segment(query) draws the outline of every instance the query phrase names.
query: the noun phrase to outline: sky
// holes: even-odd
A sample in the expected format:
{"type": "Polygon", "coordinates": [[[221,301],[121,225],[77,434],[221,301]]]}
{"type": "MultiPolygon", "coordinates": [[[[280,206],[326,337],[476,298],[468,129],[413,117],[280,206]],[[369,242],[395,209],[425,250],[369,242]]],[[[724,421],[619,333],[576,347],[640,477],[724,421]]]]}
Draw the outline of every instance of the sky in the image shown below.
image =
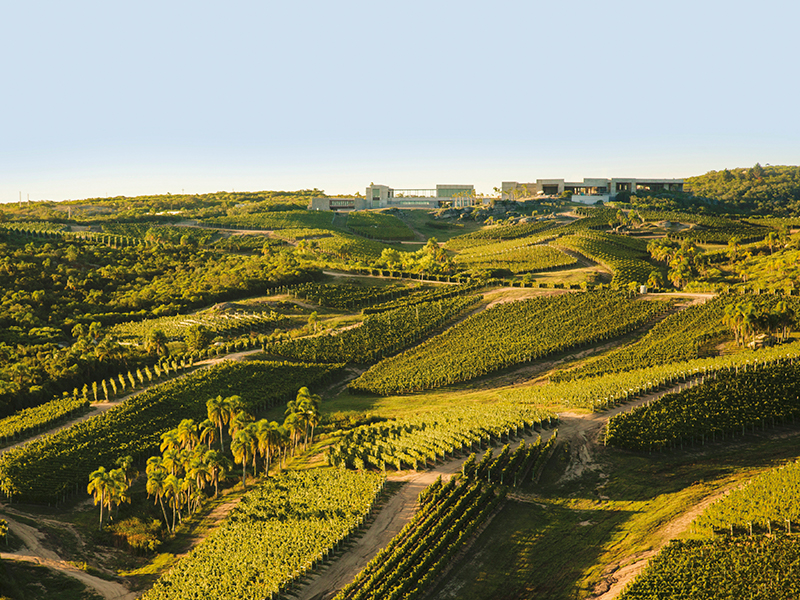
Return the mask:
{"type": "Polygon", "coordinates": [[[538,178],[631,177],[684,177],[726,168],[770,164],[800,164],[800,79],[798,75],[800,3],[790,0],[752,2],[704,0],[659,2],[637,0],[421,1],[387,2],[339,0],[189,2],[140,0],[135,2],[27,0],[0,4],[0,202],[77,199],[103,196],[321,188],[331,195],[361,192],[372,182],[399,188],[433,188],[437,184],[470,183],[487,194],[504,181],[530,182],[538,178]]]}

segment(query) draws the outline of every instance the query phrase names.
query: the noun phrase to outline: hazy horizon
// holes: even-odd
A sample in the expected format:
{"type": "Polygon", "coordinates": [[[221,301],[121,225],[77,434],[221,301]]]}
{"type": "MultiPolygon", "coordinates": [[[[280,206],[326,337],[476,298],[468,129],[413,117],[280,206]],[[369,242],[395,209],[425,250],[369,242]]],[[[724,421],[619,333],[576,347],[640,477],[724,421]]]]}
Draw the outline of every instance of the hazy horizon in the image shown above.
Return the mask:
{"type": "Polygon", "coordinates": [[[800,6],[769,0],[757,7],[741,2],[685,1],[660,5],[622,0],[599,4],[582,0],[563,2],[411,2],[396,6],[361,2],[281,4],[244,1],[223,6],[200,2],[59,5],[35,0],[6,7],[7,32],[0,42],[5,55],[0,158],[0,202],[78,199],[112,196],[320,188],[331,194],[351,194],[376,181],[397,188],[426,188],[441,183],[471,183],[484,194],[505,180],[525,182],[539,178],[630,177],[682,178],[724,168],[800,163],[800,125],[794,101],[800,86],[790,67],[800,45],[793,31],[800,6]]]}

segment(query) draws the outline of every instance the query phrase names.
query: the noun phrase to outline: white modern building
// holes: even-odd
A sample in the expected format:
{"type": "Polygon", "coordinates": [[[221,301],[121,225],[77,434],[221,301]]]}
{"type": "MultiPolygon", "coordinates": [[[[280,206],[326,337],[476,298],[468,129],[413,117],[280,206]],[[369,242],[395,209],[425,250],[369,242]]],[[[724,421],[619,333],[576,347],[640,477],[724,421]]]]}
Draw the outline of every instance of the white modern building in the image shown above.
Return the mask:
{"type": "Polygon", "coordinates": [[[369,184],[364,197],[335,197],[313,198],[309,208],[313,210],[358,210],[396,207],[401,208],[426,208],[457,207],[470,206],[478,202],[473,185],[465,184],[439,184],[433,189],[394,189],[384,185],[369,184]]]}
{"type": "Polygon", "coordinates": [[[621,192],[639,193],[646,192],[673,191],[683,191],[683,179],[595,178],[584,178],[583,182],[569,182],[562,179],[538,179],[532,183],[503,182],[501,186],[502,199],[506,200],[511,199],[517,200],[547,196],[557,196],[565,192],[571,192],[573,201],[591,204],[601,201],[605,202],[613,199],[621,192]]]}

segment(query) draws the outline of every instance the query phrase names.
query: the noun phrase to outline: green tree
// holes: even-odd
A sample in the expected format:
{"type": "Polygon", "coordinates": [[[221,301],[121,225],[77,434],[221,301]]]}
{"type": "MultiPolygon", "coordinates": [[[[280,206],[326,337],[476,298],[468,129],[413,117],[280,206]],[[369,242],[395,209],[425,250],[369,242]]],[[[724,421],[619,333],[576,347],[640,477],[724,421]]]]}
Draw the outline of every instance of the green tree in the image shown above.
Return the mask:
{"type": "Polygon", "coordinates": [[[211,342],[213,336],[210,330],[202,324],[195,324],[188,328],[185,334],[184,339],[188,349],[191,350],[201,350],[206,348],[211,342]]]}
{"type": "Polygon", "coordinates": [[[150,355],[164,356],[168,355],[168,349],[167,344],[168,340],[166,335],[161,329],[153,329],[148,334],[145,341],[145,349],[150,355]]]}
{"type": "Polygon", "coordinates": [[[99,529],[102,529],[104,520],[104,510],[113,482],[111,475],[105,468],[101,466],[89,475],[89,483],[87,487],[87,492],[93,495],[95,505],[100,504],[100,514],[99,529]]]}
{"type": "Polygon", "coordinates": [[[254,452],[254,448],[257,447],[258,441],[253,428],[249,426],[237,430],[231,442],[231,450],[236,463],[242,464],[242,484],[246,490],[246,471],[247,463],[252,459],[254,452]]]}

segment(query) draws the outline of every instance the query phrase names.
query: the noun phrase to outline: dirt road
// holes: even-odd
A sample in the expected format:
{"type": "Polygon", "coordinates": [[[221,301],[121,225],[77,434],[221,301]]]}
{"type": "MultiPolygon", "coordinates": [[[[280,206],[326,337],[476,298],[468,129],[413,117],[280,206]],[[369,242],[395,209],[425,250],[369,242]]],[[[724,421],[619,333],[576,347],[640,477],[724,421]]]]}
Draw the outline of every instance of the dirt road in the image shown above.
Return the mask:
{"type": "Polygon", "coordinates": [[[45,566],[63,573],[80,581],[108,600],[132,600],[138,595],[121,584],[94,576],[61,559],[58,554],[42,546],[41,540],[45,537],[40,531],[30,526],[5,516],[10,531],[23,542],[24,547],[16,552],[10,553],[0,553],[0,559],[31,563],[45,566]]]}

